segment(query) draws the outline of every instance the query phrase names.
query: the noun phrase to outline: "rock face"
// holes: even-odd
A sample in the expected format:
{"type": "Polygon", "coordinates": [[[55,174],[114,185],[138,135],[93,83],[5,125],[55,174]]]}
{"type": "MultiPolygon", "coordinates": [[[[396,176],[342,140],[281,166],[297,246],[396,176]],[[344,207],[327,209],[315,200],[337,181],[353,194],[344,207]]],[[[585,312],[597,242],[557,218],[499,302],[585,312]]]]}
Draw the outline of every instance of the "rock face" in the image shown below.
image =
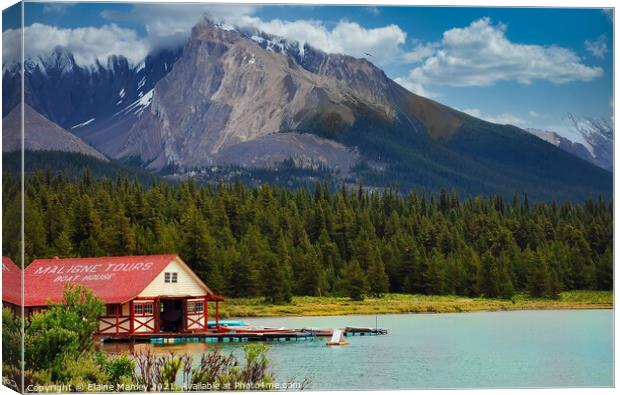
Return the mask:
{"type": "MultiPolygon", "coordinates": [[[[102,161],[109,161],[106,157],[94,148],[89,145],[76,136],[68,132],[56,124],[47,119],[27,105],[24,106],[24,149],[27,151],[53,151],[77,153],[93,157],[102,161]]],[[[21,106],[18,105],[2,120],[3,128],[2,140],[3,152],[8,152],[19,151],[21,148],[21,133],[20,129],[21,121],[21,106]]]]}
{"type": "MultiPolygon", "coordinates": [[[[170,165],[186,169],[214,164],[235,162],[235,158],[221,153],[244,151],[244,156],[236,163],[273,162],[261,158],[265,152],[258,142],[284,144],[282,137],[265,139],[274,133],[314,133],[314,147],[306,152],[302,143],[293,154],[305,160],[323,162],[321,148],[342,150],[343,155],[351,159],[352,151],[319,140],[326,137],[331,138],[351,127],[359,118],[361,112],[370,113],[391,123],[399,118],[409,122],[414,130],[440,137],[449,136],[460,124],[460,116],[456,111],[410,93],[386,77],[384,73],[366,60],[340,55],[328,55],[306,46],[301,54],[299,46],[283,43],[276,45],[270,36],[245,33],[232,29],[225,29],[205,19],[195,26],[179,60],[175,64],[173,70],[155,86],[152,103],[132,128],[124,145],[115,157],[137,156],[151,169],[158,170],[170,165]],[[243,148],[233,149],[238,144],[243,144],[243,148]],[[250,147],[257,147],[253,155],[250,147]]],[[[303,137],[290,137],[286,145],[307,139],[303,137]]],[[[327,158],[333,154],[325,152],[327,158]]]]}

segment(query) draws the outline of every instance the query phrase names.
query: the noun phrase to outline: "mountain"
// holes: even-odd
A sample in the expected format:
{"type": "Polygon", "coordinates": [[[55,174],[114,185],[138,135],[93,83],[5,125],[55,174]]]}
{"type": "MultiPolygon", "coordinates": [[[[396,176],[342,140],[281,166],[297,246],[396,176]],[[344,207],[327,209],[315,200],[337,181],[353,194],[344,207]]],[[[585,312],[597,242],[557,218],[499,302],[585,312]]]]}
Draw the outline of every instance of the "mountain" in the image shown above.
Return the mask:
{"type": "Polygon", "coordinates": [[[192,34],[173,70],[156,85],[153,103],[132,128],[123,149],[115,157],[138,156],[150,169],[159,170],[171,165],[184,169],[227,163],[262,162],[264,157],[262,150],[252,148],[270,145],[270,151],[279,152],[278,159],[289,157],[298,162],[316,162],[348,172],[352,166],[336,166],[325,158],[336,155],[346,158],[345,162],[354,164],[360,157],[351,146],[338,141],[337,137],[368,115],[391,124],[401,120],[415,133],[427,131],[436,138],[448,137],[462,122],[456,111],[410,93],[392,81],[379,69],[366,60],[340,55],[328,55],[305,45],[303,51],[298,46],[272,45],[265,36],[248,35],[233,29],[226,29],[205,20],[194,27],[192,34]],[[244,151],[242,162],[229,152],[244,151]],[[315,150],[317,144],[324,148],[315,150]]]}
{"type": "Polygon", "coordinates": [[[609,171],[613,171],[613,139],[603,134],[598,133],[594,131],[588,134],[584,134],[585,144],[574,142],[562,136],[555,132],[532,128],[528,128],[526,131],[555,146],[567,152],[604,169],[609,171]]]}
{"type": "MultiPolygon", "coordinates": [[[[180,55],[180,50],[159,50],[149,55],[139,65],[133,65],[123,56],[110,56],[105,64],[98,63],[88,66],[82,66],[77,64],[72,53],[65,48],[58,46],[48,56],[26,59],[24,65],[25,73],[24,86],[25,102],[42,115],[63,128],[75,134],[105,153],[113,152],[127,131],[136,120],[142,103],[147,101],[156,82],[166,74],[180,55]]],[[[19,69],[8,65],[3,65],[3,116],[7,115],[19,102],[19,89],[14,89],[19,83],[19,69]]]]}
{"type": "Polygon", "coordinates": [[[324,53],[305,44],[292,43],[267,35],[220,26],[205,19],[195,26],[181,56],[172,70],[155,85],[152,101],[132,127],[121,149],[112,155],[117,158],[137,158],[146,167],[155,171],[173,167],[179,172],[219,164],[268,165],[288,155],[297,163],[317,163],[333,169],[349,179],[361,178],[369,185],[393,185],[405,191],[413,187],[424,189],[454,188],[467,193],[500,193],[509,195],[516,191],[526,191],[538,198],[581,198],[593,194],[611,194],[611,174],[550,145],[514,126],[492,124],[411,93],[387,77],[384,72],[365,59],[324,53]],[[272,161],[264,159],[271,153],[278,153],[272,161]],[[345,158],[344,162],[334,163],[332,157],[345,158]]]}
{"type": "MultiPolygon", "coordinates": [[[[599,193],[608,196],[612,194],[612,178],[610,173],[557,148],[514,126],[489,123],[410,92],[386,76],[384,72],[366,59],[322,52],[307,44],[292,42],[251,29],[240,29],[203,19],[194,27],[184,47],[175,51],[162,51],[151,54],[142,65],[133,66],[122,57],[110,57],[107,63],[84,67],[76,64],[71,53],[57,47],[48,58],[26,61],[26,100],[34,109],[112,158],[157,172],[168,173],[175,179],[191,176],[208,179],[230,179],[241,172],[254,182],[267,179],[285,183],[319,179],[327,175],[342,183],[353,184],[360,180],[372,187],[393,187],[405,192],[413,188],[421,190],[455,189],[466,195],[499,193],[506,196],[527,191],[532,199],[552,199],[579,200],[599,193]],[[283,171],[296,179],[285,178],[283,171]]],[[[11,68],[6,66],[3,76],[4,86],[13,86],[11,68]]]]}
{"type": "MultiPolygon", "coordinates": [[[[24,149],[27,151],[54,151],[80,154],[94,158],[108,163],[107,157],[86,143],[76,136],[68,132],[56,124],[47,119],[27,105],[24,105],[24,149]]],[[[2,146],[3,152],[7,152],[19,151],[21,148],[21,134],[20,130],[21,122],[21,107],[17,105],[2,121],[2,146]]]]}

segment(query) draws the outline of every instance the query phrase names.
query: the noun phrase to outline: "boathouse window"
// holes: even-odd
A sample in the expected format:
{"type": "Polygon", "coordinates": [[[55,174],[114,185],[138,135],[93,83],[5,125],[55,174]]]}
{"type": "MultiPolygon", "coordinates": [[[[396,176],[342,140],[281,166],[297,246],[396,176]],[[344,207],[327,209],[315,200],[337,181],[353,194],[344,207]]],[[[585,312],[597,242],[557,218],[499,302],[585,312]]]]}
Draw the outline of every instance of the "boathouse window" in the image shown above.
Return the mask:
{"type": "Polygon", "coordinates": [[[106,306],[106,315],[109,316],[115,316],[116,314],[116,304],[109,304],[107,305],[106,306]]]}
{"type": "Polygon", "coordinates": [[[187,304],[187,309],[189,313],[203,313],[204,311],[204,303],[202,302],[189,301],[187,304]]]}
{"type": "Polygon", "coordinates": [[[177,278],[178,280],[177,273],[175,272],[165,272],[164,275],[164,282],[167,283],[177,283],[177,278]]]}
{"type": "Polygon", "coordinates": [[[153,315],[154,310],[154,306],[153,303],[136,303],[138,304],[134,304],[134,315],[139,316],[148,316],[153,315]]]}

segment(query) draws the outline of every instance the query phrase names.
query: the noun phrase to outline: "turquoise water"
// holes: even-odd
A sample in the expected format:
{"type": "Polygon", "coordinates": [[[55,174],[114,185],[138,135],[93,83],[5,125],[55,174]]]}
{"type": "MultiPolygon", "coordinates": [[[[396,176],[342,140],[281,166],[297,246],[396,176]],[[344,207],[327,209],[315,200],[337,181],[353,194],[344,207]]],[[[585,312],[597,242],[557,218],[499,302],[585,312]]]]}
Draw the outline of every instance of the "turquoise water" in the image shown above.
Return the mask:
{"type": "MultiPolygon", "coordinates": [[[[325,339],[305,342],[270,343],[269,358],[278,381],[300,381],[308,377],[311,381],[308,389],[387,389],[454,388],[543,387],[607,387],[613,385],[613,310],[567,310],[563,311],[529,311],[450,314],[378,315],[378,326],[391,330],[388,336],[348,337],[349,345],[344,347],[326,347],[325,339]]],[[[337,328],[347,326],[375,327],[375,316],[337,316],[333,317],[307,317],[248,319],[252,323],[272,326],[337,328]]],[[[199,353],[216,347],[225,352],[240,352],[240,344],[187,344],[168,346],[150,346],[162,351],[174,350],[184,352],[199,353]]]]}

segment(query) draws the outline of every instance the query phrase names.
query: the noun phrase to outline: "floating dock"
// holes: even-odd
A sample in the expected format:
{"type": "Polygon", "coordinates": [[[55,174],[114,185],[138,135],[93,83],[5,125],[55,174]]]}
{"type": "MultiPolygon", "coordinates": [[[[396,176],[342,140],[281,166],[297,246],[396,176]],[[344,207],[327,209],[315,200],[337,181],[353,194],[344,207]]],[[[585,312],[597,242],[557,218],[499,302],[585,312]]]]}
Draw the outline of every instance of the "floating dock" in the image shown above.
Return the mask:
{"type": "MultiPolygon", "coordinates": [[[[319,338],[331,337],[333,331],[324,329],[300,329],[287,332],[241,333],[228,332],[226,333],[219,333],[215,331],[198,332],[190,333],[163,333],[125,334],[106,336],[99,337],[101,342],[120,342],[141,343],[164,344],[194,343],[241,342],[254,342],[258,341],[277,342],[307,341],[319,338]]],[[[388,334],[388,330],[381,328],[370,328],[346,327],[341,329],[345,336],[371,336],[384,335],[388,334]]]]}

